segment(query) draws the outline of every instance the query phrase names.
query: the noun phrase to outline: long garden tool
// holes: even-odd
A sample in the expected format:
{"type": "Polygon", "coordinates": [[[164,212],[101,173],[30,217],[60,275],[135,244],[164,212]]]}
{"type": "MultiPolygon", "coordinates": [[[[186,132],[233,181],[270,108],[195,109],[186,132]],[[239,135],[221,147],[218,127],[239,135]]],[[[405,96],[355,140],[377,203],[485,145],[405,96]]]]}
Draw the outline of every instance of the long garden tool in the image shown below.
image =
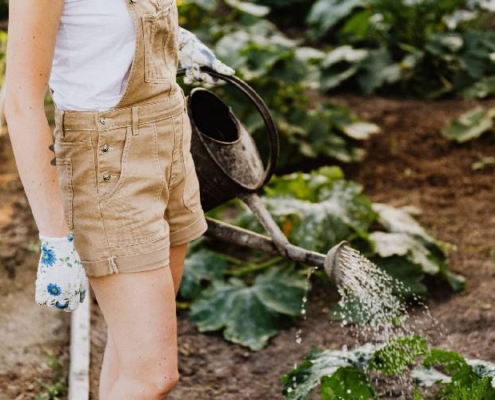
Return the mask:
{"type": "MultiPolygon", "coordinates": [[[[200,185],[201,202],[204,210],[208,211],[236,197],[241,199],[249,208],[260,222],[270,236],[263,235],[222,222],[208,217],[208,229],[206,235],[213,238],[269,253],[278,254],[288,259],[323,268],[332,281],[337,283],[340,279],[339,272],[349,253],[352,249],[347,242],[342,242],[331,248],[326,255],[310,251],[291,244],[272,218],[256,192],[266,184],[273,174],[279,152],[279,138],[277,129],[270,112],[262,99],[247,83],[234,76],[221,75],[207,68],[201,69],[212,76],[223,80],[240,90],[255,107],[261,116],[268,134],[268,155],[265,168],[254,140],[229,106],[216,95],[203,88],[194,88],[187,97],[188,112],[192,128],[191,149],[200,185]]],[[[178,70],[178,76],[184,75],[185,70],[178,70]]]]}

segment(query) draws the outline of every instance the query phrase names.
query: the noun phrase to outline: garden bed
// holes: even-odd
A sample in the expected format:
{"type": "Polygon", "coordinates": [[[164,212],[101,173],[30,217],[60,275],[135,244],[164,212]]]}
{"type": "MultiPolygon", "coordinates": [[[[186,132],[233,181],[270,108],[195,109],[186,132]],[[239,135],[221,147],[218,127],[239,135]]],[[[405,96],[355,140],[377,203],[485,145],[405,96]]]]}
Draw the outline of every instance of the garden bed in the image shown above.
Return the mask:
{"type": "MultiPolygon", "coordinates": [[[[452,270],[463,274],[467,280],[467,291],[461,295],[453,295],[444,286],[430,287],[432,295],[429,304],[432,313],[441,323],[440,328],[432,324],[428,332],[434,345],[453,349],[462,353],[467,357],[495,361],[495,350],[492,345],[495,336],[492,327],[495,322],[495,293],[492,281],[495,275],[495,205],[493,198],[495,191],[494,167],[490,165],[473,172],[473,164],[495,152],[495,140],[491,136],[461,145],[448,142],[439,133],[447,121],[472,107],[475,102],[447,101],[431,103],[414,100],[398,100],[344,96],[336,100],[347,105],[361,117],[381,126],[384,133],[376,136],[367,144],[368,156],[365,163],[344,167],[348,178],[364,184],[364,192],[375,202],[383,202],[397,206],[412,205],[422,210],[421,222],[438,239],[455,245],[458,249],[449,253],[449,264],[452,270]]],[[[341,326],[328,320],[330,300],[336,297],[326,293],[318,284],[309,299],[308,317],[295,328],[283,332],[271,341],[265,350],[256,352],[225,342],[219,334],[200,334],[188,320],[186,311],[179,311],[179,342],[181,382],[170,398],[192,400],[271,399],[282,398],[280,377],[301,361],[312,347],[335,349],[354,344],[353,340],[341,326]],[[296,330],[302,329],[302,344],[296,344],[296,330]]],[[[96,399],[96,387],[105,338],[105,324],[94,306],[92,342],[92,398],[96,399]]],[[[381,392],[383,398],[406,398],[399,392],[389,393],[381,392]]]]}
{"type": "MultiPolygon", "coordinates": [[[[439,131],[449,119],[472,107],[474,102],[447,101],[431,103],[413,100],[396,100],[348,96],[337,99],[340,103],[348,105],[360,116],[381,125],[384,133],[373,138],[367,145],[369,154],[365,163],[344,167],[348,178],[363,183],[366,195],[376,202],[385,202],[396,206],[413,205],[424,211],[420,219],[434,236],[457,247],[457,251],[450,251],[450,267],[467,278],[467,292],[454,296],[444,287],[430,287],[432,295],[429,304],[433,315],[441,321],[442,333],[434,326],[430,332],[434,345],[449,347],[469,357],[495,361],[495,350],[492,345],[495,336],[492,327],[495,322],[495,295],[492,282],[495,272],[495,207],[493,200],[495,190],[494,167],[490,165],[474,172],[471,165],[495,152],[495,140],[489,136],[461,145],[449,142],[440,135],[439,131]]],[[[296,344],[296,328],[285,331],[272,340],[266,350],[254,352],[226,342],[220,335],[199,333],[189,321],[185,311],[179,312],[181,382],[171,398],[192,400],[225,399],[281,399],[280,377],[301,361],[312,347],[339,349],[343,344],[352,345],[354,340],[339,325],[328,320],[328,310],[331,297],[317,284],[310,297],[307,320],[300,320],[303,343],[296,344]]],[[[52,313],[36,306],[32,297],[37,254],[22,248],[11,255],[4,245],[1,269],[0,291],[3,307],[0,336],[4,338],[0,354],[4,370],[0,374],[1,399],[27,399],[46,392],[34,379],[54,385],[58,382],[56,366],[47,366],[48,349],[67,367],[68,317],[65,313],[52,313]]],[[[36,233],[30,212],[17,177],[7,139],[4,135],[0,140],[2,152],[1,165],[0,225],[3,243],[35,242],[36,233]]],[[[96,399],[96,384],[105,338],[105,325],[95,306],[92,318],[92,398],[96,399]]],[[[402,398],[397,391],[383,398],[402,398]]]]}

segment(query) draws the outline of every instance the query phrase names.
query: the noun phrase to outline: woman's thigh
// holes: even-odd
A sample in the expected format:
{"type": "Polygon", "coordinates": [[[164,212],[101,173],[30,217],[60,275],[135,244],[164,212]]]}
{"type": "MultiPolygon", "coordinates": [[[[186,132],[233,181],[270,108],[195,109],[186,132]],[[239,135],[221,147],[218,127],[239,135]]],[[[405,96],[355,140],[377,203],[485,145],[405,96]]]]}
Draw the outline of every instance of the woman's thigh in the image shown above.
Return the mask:
{"type": "Polygon", "coordinates": [[[150,271],[131,273],[115,274],[98,278],[90,278],[90,282],[104,317],[111,332],[119,363],[121,373],[139,378],[139,374],[148,375],[145,379],[149,378],[150,369],[165,377],[172,376],[177,373],[177,336],[174,282],[169,267],[164,267],[150,271]]]}

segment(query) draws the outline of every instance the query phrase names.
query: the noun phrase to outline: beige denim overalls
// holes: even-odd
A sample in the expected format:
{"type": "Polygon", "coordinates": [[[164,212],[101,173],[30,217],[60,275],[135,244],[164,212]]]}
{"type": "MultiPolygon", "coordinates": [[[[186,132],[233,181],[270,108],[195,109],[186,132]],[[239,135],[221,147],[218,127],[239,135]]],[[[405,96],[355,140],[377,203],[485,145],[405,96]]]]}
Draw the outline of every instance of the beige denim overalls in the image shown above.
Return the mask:
{"type": "Polygon", "coordinates": [[[109,274],[150,270],[169,265],[169,247],[187,242],[202,235],[207,227],[200,202],[198,181],[190,151],[191,130],[183,92],[176,82],[176,74],[178,59],[178,15],[175,0],[126,0],[129,11],[134,19],[136,34],[136,50],[125,92],[116,107],[105,112],[55,111],[56,126],[54,132],[56,164],[68,227],[74,232],[74,243],[88,276],[95,277],[109,274]]]}

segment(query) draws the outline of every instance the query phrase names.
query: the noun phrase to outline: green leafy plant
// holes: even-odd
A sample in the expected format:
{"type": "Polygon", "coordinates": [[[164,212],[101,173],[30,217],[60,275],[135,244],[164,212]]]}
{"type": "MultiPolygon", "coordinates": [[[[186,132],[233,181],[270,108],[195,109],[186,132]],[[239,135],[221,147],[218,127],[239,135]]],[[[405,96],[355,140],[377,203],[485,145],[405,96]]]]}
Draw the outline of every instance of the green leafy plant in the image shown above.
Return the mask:
{"type": "MultiPolygon", "coordinates": [[[[361,143],[380,131],[376,125],[364,122],[353,114],[345,107],[336,105],[322,99],[313,100],[311,93],[319,89],[320,69],[318,65],[324,54],[316,49],[302,46],[296,41],[290,39],[276,28],[272,23],[237,7],[233,13],[222,15],[213,23],[205,23],[204,26],[211,26],[207,32],[199,31],[198,36],[216,40],[215,51],[219,58],[234,68],[238,76],[249,83],[260,95],[267,104],[275,119],[280,132],[282,152],[278,165],[283,170],[292,169],[306,159],[336,159],[342,162],[355,162],[363,159],[364,153],[361,143]]],[[[236,114],[258,140],[262,153],[266,151],[263,138],[265,134],[261,118],[251,104],[235,89],[227,85],[215,89],[232,108],[236,114]]],[[[186,2],[182,6],[184,19],[189,20],[188,15],[191,14],[192,25],[196,25],[198,4],[193,6],[186,2]]],[[[232,2],[227,2],[227,6],[233,8],[232,2]]]]}
{"type": "Polygon", "coordinates": [[[43,392],[34,398],[36,400],[61,400],[67,393],[66,377],[67,373],[65,366],[55,354],[51,351],[47,351],[47,365],[51,372],[52,377],[48,382],[41,379],[36,379],[37,384],[40,386],[43,392]]]}
{"type": "Polygon", "coordinates": [[[314,5],[307,18],[313,35],[319,37],[331,32],[328,37],[333,47],[321,64],[322,72],[321,84],[323,89],[329,90],[344,85],[351,88],[357,88],[367,94],[392,88],[433,98],[449,94],[458,94],[468,97],[485,97],[495,92],[495,70],[491,57],[494,50],[494,36],[482,4],[460,0],[426,0],[417,2],[404,0],[319,0],[314,5]]]}
{"type": "MultiPolygon", "coordinates": [[[[364,195],[359,184],[345,180],[340,169],[324,167],[310,174],[298,173],[273,179],[267,188],[264,203],[291,242],[314,251],[325,253],[333,246],[343,240],[347,240],[365,255],[403,284],[403,295],[425,295],[427,290],[421,282],[426,274],[441,277],[455,290],[462,290],[464,286],[464,279],[448,270],[443,249],[444,245],[426,232],[412,216],[407,208],[398,209],[384,204],[373,204],[364,195]]],[[[261,228],[250,214],[246,213],[237,221],[242,225],[261,232],[261,228]]]]}
{"type": "MultiPolygon", "coordinates": [[[[463,400],[488,400],[495,396],[494,380],[495,372],[495,364],[477,360],[467,360],[458,353],[446,351],[428,347],[425,339],[419,336],[393,338],[383,344],[377,345],[367,344],[353,350],[313,350],[303,362],[282,378],[284,398],[290,400],[306,400],[313,390],[320,385],[321,399],[358,400],[365,400],[378,398],[369,377],[370,373],[379,374],[386,376],[403,376],[408,373],[420,387],[439,386],[438,399],[463,400]]],[[[420,389],[416,388],[413,398],[418,399],[422,398],[420,389]]]]}
{"type": "MultiPolygon", "coordinates": [[[[435,276],[446,281],[455,291],[464,288],[464,279],[448,270],[442,244],[429,235],[405,209],[398,209],[382,204],[373,204],[362,192],[362,188],[359,184],[345,180],[342,171],[336,167],[325,167],[308,174],[298,173],[275,178],[265,189],[264,203],[289,240],[296,245],[326,254],[331,247],[344,239],[350,242],[401,283],[395,290],[403,296],[425,296],[428,288],[422,282],[425,275],[435,276]]],[[[307,278],[309,267],[286,261],[279,257],[266,260],[265,256],[256,252],[246,255],[236,256],[234,251],[229,251],[229,257],[205,248],[207,241],[192,248],[186,263],[181,294],[183,298],[191,302],[190,318],[202,332],[221,331],[226,339],[256,350],[263,348],[271,337],[281,329],[294,324],[296,317],[300,316],[303,299],[310,288],[307,278]]],[[[232,223],[256,232],[263,232],[262,228],[250,213],[232,204],[222,210],[215,210],[214,214],[224,220],[239,210],[232,223]]],[[[340,314],[335,307],[330,317],[337,320],[340,314]]],[[[357,312],[355,317],[349,316],[349,321],[359,322],[357,312]]]]}
{"type": "Polygon", "coordinates": [[[261,350],[267,343],[269,338],[275,335],[281,327],[291,326],[292,318],[300,315],[303,298],[307,288],[307,284],[300,274],[276,268],[272,268],[261,274],[257,275],[253,283],[249,285],[237,278],[231,278],[228,282],[216,281],[192,303],[190,318],[196,324],[200,331],[214,331],[224,329],[223,335],[227,340],[247,346],[252,350],[261,350]]]}
{"type": "Polygon", "coordinates": [[[472,171],[477,171],[482,170],[489,166],[494,165],[495,165],[495,157],[491,157],[481,156],[478,161],[474,162],[471,166],[472,171]]]}
{"type": "Polygon", "coordinates": [[[488,132],[493,132],[495,113],[495,108],[488,109],[482,106],[479,106],[461,115],[458,119],[451,120],[446,127],[442,131],[443,136],[448,139],[459,143],[463,143],[475,139],[488,132]]]}
{"type": "MultiPolygon", "coordinates": [[[[318,70],[313,65],[321,55],[317,52],[298,47],[296,43],[283,35],[272,25],[263,21],[238,31],[225,34],[216,46],[217,54],[236,70],[237,74],[248,82],[260,95],[268,105],[277,122],[281,136],[281,145],[284,150],[279,165],[285,167],[299,163],[302,159],[323,157],[337,159],[343,162],[360,161],[365,153],[359,147],[359,142],[380,131],[376,125],[365,123],[351,114],[347,108],[324,101],[312,106],[310,99],[305,91],[315,85],[318,70]]],[[[249,131],[261,137],[261,122],[250,105],[235,92],[226,87],[223,93],[243,122],[248,124],[249,131]]]]}
{"type": "Polygon", "coordinates": [[[352,15],[353,11],[357,9],[362,9],[365,4],[364,0],[318,0],[312,7],[307,17],[307,22],[313,30],[313,34],[317,36],[322,36],[342,20],[352,15]]]}

